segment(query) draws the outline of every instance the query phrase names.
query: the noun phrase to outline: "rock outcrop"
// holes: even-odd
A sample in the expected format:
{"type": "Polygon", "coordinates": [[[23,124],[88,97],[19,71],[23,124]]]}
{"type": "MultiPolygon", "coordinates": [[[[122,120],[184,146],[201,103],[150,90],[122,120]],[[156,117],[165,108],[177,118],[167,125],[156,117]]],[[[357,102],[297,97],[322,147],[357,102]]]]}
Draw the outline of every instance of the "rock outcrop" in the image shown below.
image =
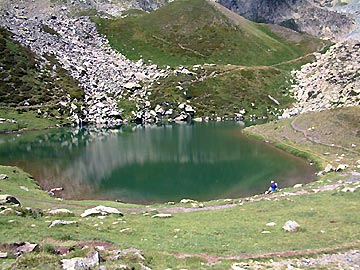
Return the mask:
{"type": "Polygon", "coordinates": [[[220,0],[219,2],[226,7],[248,19],[257,22],[263,22],[276,24],[284,26],[300,32],[305,32],[312,35],[325,38],[334,38],[342,36],[346,34],[355,26],[351,19],[340,13],[326,9],[308,0],[279,0],[275,1],[271,0],[220,0]]]}
{"type": "Polygon", "coordinates": [[[293,72],[296,84],[293,85],[291,91],[294,97],[297,101],[293,108],[285,110],[282,117],[286,118],[295,115],[311,111],[320,111],[328,109],[332,109],[341,107],[360,106],[360,42],[356,41],[344,41],[333,46],[324,54],[317,54],[315,62],[304,65],[301,70],[293,72]]]}
{"type": "MultiPolygon", "coordinates": [[[[124,93],[131,92],[131,98],[137,102],[137,113],[142,116],[150,105],[147,101],[147,87],[161,76],[165,76],[166,72],[161,70],[155,65],[145,65],[143,61],[133,62],[128,60],[110,47],[106,38],[99,35],[93,22],[87,17],[74,17],[70,7],[52,4],[47,0],[27,2],[6,0],[0,3],[0,25],[13,33],[13,38],[21,44],[28,47],[39,56],[43,62],[47,62],[45,56],[53,55],[64,69],[79,82],[79,86],[85,91],[85,105],[80,108],[76,104],[78,100],[68,100],[68,102],[62,102],[61,106],[69,108],[72,115],[71,120],[76,123],[88,122],[96,124],[114,125],[122,123],[122,108],[118,107],[117,101],[124,93]]],[[[100,3],[98,0],[91,3],[100,3]]],[[[78,1],[72,1],[75,5],[78,1]]],[[[139,1],[144,3],[149,1],[139,1]]]]}

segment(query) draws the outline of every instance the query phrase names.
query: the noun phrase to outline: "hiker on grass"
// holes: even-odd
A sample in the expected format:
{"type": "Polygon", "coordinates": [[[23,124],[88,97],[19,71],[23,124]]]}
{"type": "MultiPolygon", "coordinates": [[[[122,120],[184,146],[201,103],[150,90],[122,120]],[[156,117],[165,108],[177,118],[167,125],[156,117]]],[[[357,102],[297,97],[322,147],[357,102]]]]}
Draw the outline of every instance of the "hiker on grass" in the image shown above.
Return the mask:
{"type": "Polygon", "coordinates": [[[278,190],[278,185],[275,181],[271,181],[271,184],[269,188],[265,193],[265,194],[269,194],[274,192],[278,190]]]}

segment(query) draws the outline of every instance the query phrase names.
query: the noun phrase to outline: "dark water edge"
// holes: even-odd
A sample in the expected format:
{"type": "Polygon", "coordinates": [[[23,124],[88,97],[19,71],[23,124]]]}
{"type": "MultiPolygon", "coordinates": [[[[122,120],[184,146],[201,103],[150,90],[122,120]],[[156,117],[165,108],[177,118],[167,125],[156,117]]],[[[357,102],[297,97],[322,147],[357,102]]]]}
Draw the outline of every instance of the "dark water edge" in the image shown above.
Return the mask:
{"type": "Polygon", "coordinates": [[[280,187],[287,187],[299,183],[306,183],[315,180],[315,166],[310,166],[307,161],[261,142],[242,135],[243,122],[209,122],[206,123],[153,125],[147,127],[135,126],[126,126],[115,129],[71,128],[54,129],[24,133],[19,136],[15,134],[0,135],[0,164],[16,165],[33,175],[43,189],[47,190],[59,186],[64,187],[63,197],[67,199],[95,199],[120,200],[125,202],[147,204],[181,200],[187,198],[203,201],[222,198],[238,198],[261,193],[266,190],[271,180],[276,180],[280,187]]]}

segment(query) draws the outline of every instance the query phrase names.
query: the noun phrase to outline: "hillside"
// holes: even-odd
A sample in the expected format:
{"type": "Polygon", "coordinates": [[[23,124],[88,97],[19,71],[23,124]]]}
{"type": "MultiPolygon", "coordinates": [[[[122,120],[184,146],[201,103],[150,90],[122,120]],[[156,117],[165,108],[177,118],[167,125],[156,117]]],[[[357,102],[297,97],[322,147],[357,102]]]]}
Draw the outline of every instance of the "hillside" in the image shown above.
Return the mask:
{"type": "Polygon", "coordinates": [[[209,63],[253,66],[258,65],[269,65],[289,60],[319,49],[324,43],[312,37],[295,33],[289,33],[286,29],[281,30],[287,34],[280,35],[267,25],[253,23],[233,14],[231,19],[228,14],[224,14],[215,6],[204,0],[178,0],[149,13],[138,13],[138,15],[113,20],[93,18],[96,23],[99,31],[109,39],[111,45],[131,60],[143,59],[161,65],[171,65],[171,66],[200,64],[209,63]]]}
{"type": "Polygon", "coordinates": [[[351,17],[347,17],[344,15],[320,6],[316,2],[325,2],[323,1],[301,0],[280,0],[276,1],[268,0],[220,0],[219,3],[239,14],[252,21],[271,23],[281,25],[300,32],[304,32],[318,37],[335,39],[344,36],[355,26],[351,17]]]}
{"type": "Polygon", "coordinates": [[[69,118],[71,114],[70,110],[75,110],[61,105],[76,101],[77,106],[81,106],[83,100],[84,94],[83,90],[79,88],[78,84],[59,64],[53,57],[49,56],[42,59],[38,58],[32,51],[27,48],[22,46],[11,38],[11,33],[0,27],[0,74],[2,83],[0,85],[0,113],[5,117],[6,125],[1,125],[0,130],[7,131],[32,126],[33,128],[46,126],[50,123],[55,124],[61,124],[72,123],[69,118]],[[8,117],[15,115],[16,122],[8,117]]]}

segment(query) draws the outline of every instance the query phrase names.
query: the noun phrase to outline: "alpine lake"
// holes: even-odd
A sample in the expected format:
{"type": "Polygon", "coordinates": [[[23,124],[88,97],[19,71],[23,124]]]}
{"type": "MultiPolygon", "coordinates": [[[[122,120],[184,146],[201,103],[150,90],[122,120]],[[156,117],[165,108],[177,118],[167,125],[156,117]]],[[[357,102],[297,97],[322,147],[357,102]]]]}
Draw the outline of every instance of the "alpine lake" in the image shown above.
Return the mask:
{"type": "Polygon", "coordinates": [[[314,180],[316,168],[307,161],[284,152],[266,143],[255,140],[242,134],[244,122],[204,122],[187,124],[167,124],[148,126],[123,126],[115,129],[77,128],[65,128],[0,135],[0,165],[15,165],[30,173],[44,190],[63,186],[61,197],[68,199],[95,199],[118,200],[123,202],[145,204],[160,203],[172,201],[176,202],[184,198],[205,201],[222,198],[239,198],[262,193],[268,188],[271,180],[277,181],[280,188],[291,186],[298,183],[306,183],[314,180]]]}

